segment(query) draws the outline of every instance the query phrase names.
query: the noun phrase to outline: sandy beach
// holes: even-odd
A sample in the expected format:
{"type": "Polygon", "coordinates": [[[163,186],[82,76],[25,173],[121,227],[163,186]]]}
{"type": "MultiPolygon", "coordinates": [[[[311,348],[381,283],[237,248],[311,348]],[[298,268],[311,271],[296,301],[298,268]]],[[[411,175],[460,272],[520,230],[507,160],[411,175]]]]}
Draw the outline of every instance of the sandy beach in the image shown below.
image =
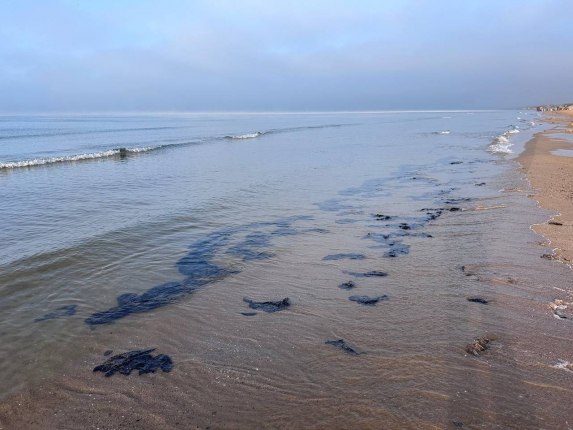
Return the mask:
{"type": "Polygon", "coordinates": [[[554,254],[545,256],[570,265],[573,260],[573,158],[566,155],[557,155],[560,150],[564,154],[573,149],[573,134],[569,140],[565,139],[566,135],[573,132],[573,110],[547,113],[547,121],[555,127],[537,135],[526,144],[525,150],[518,159],[533,188],[533,197],[542,207],[556,213],[547,223],[533,225],[534,231],[544,236],[547,240],[547,246],[554,249],[554,254]]]}

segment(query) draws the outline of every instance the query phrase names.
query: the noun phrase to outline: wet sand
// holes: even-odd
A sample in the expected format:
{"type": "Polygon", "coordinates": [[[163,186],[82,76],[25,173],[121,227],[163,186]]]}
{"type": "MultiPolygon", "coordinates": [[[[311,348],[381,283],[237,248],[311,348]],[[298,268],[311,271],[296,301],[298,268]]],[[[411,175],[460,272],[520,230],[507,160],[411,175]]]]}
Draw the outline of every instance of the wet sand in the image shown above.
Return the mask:
{"type": "MultiPolygon", "coordinates": [[[[369,295],[389,293],[389,301],[369,307],[350,302],[345,291],[336,286],[345,279],[338,262],[317,264],[327,252],[343,250],[339,237],[316,235],[297,239],[295,250],[284,253],[278,264],[258,263],[234,278],[197,293],[191,300],[155,312],[148,318],[139,318],[127,327],[118,324],[85,333],[76,363],[48,376],[44,382],[11,396],[0,404],[0,429],[135,429],[220,428],[405,429],[466,428],[565,428],[564,423],[571,417],[567,402],[573,394],[570,384],[573,372],[552,367],[559,358],[570,359],[569,321],[556,320],[546,309],[550,294],[538,291],[539,285],[526,267],[494,262],[498,253],[492,244],[480,261],[461,269],[455,260],[458,250],[449,248],[447,239],[436,243],[436,254],[420,267],[411,267],[407,258],[396,260],[387,279],[359,278],[356,290],[369,295]],[[105,360],[104,351],[113,348],[115,353],[152,346],[174,358],[175,368],[171,373],[106,377],[90,370],[105,360]],[[294,303],[288,311],[246,317],[240,313],[249,310],[241,298],[245,295],[258,298],[290,297],[294,303]],[[475,357],[466,353],[465,346],[478,336],[491,333],[498,337],[487,352],[475,357]],[[364,354],[353,355],[323,343],[328,339],[343,339],[364,354]],[[432,268],[442,259],[454,262],[450,274],[432,273],[432,268]],[[487,297],[489,304],[470,303],[465,298],[477,295],[487,297]],[[391,277],[407,269],[411,275],[398,281],[391,277]],[[229,308],[213,307],[213,303],[233,303],[229,308]],[[162,330],[157,330],[156,321],[160,318],[162,330]]],[[[469,211],[447,218],[436,230],[452,230],[452,224],[494,217],[497,211],[469,211]]],[[[347,261],[341,266],[357,272],[377,268],[387,269],[389,265],[370,260],[347,261]]],[[[353,249],[357,242],[347,237],[343,243],[353,249]]]]}
{"type": "Polygon", "coordinates": [[[556,151],[573,149],[573,134],[566,140],[562,138],[565,133],[573,133],[573,113],[564,111],[547,114],[547,122],[555,126],[551,129],[539,134],[526,144],[525,150],[518,159],[533,188],[533,198],[538,202],[540,206],[556,213],[548,222],[534,225],[533,230],[547,238],[547,245],[555,250],[551,257],[557,260],[570,265],[573,261],[573,158],[568,156],[556,155],[556,151]]]}

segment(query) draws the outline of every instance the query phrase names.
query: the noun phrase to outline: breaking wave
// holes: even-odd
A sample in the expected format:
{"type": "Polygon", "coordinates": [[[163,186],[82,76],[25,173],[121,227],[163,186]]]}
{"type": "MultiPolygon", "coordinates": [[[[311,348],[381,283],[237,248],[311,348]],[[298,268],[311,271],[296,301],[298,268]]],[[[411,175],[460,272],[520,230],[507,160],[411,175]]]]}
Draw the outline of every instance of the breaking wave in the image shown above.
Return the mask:
{"type": "Polygon", "coordinates": [[[254,132],[256,133],[252,133],[237,135],[228,135],[224,137],[227,139],[250,139],[258,137],[267,133],[262,132],[254,132]]]}
{"type": "Polygon", "coordinates": [[[513,145],[510,140],[512,135],[521,132],[517,126],[511,126],[511,128],[500,135],[495,137],[490,144],[488,148],[488,152],[503,154],[510,154],[514,152],[510,149],[513,145]]]}
{"type": "Polygon", "coordinates": [[[153,146],[141,147],[118,148],[96,152],[85,153],[73,155],[65,155],[41,158],[37,158],[14,161],[0,162],[0,171],[13,169],[55,165],[93,160],[117,158],[123,158],[132,155],[174,147],[191,145],[216,141],[223,139],[236,139],[240,140],[256,138],[263,135],[269,134],[294,132],[306,130],[320,129],[346,126],[355,124],[328,124],[324,125],[305,126],[280,129],[271,129],[263,132],[259,131],[251,133],[221,136],[214,136],[202,138],[192,141],[163,144],[153,146]]]}
{"type": "Polygon", "coordinates": [[[70,163],[88,160],[92,160],[103,159],[113,157],[123,157],[132,154],[148,152],[162,147],[156,146],[158,147],[122,148],[98,152],[56,157],[38,158],[4,163],[0,163],[0,170],[7,169],[11,169],[31,167],[49,165],[63,163],[70,163]]]}

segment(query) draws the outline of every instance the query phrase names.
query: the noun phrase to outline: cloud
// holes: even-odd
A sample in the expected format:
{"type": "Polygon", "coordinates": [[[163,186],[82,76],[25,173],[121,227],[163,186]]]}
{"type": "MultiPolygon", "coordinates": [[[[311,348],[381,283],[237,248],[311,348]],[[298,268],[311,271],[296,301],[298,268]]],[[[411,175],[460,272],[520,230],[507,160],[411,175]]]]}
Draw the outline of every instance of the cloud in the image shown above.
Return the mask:
{"type": "Polygon", "coordinates": [[[0,21],[0,110],[294,110],[507,107],[553,101],[573,100],[573,90],[569,84],[573,63],[569,50],[573,36],[567,23],[573,7],[569,2],[556,0],[543,2],[493,1],[468,2],[450,1],[431,2],[410,0],[392,2],[302,1],[170,1],[61,1],[49,2],[24,0],[5,6],[0,21]]]}

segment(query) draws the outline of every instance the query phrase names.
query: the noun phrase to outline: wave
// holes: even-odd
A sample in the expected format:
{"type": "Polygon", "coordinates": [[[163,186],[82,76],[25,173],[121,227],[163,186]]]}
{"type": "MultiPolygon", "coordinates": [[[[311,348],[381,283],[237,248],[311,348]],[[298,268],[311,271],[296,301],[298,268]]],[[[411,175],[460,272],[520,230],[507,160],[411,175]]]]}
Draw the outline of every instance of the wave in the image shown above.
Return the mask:
{"type": "Polygon", "coordinates": [[[319,129],[348,126],[353,124],[326,124],[328,125],[305,126],[280,129],[271,129],[267,131],[242,134],[238,135],[213,136],[191,141],[163,144],[153,146],[109,149],[98,152],[86,153],[72,155],[48,157],[6,162],[0,162],[0,171],[13,169],[55,165],[67,163],[103,159],[107,159],[116,157],[123,158],[133,154],[138,154],[173,147],[185,146],[210,142],[219,141],[222,139],[236,139],[241,140],[254,138],[268,134],[295,132],[306,130],[319,129]]]}
{"type": "Polygon", "coordinates": [[[518,127],[512,125],[510,129],[507,130],[503,133],[495,137],[490,144],[488,148],[488,152],[503,154],[510,154],[514,152],[510,149],[513,145],[510,140],[511,135],[521,132],[518,127]]]}
{"type": "MultiPolygon", "coordinates": [[[[85,130],[81,131],[77,130],[73,131],[58,131],[47,130],[43,132],[28,134],[12,134],[0,135],[0,140],[4,140],[36,138],[50,138],[54,137],[97,134],[121,133],[130,132],[135,132],[144,131],[142,132],[178,129],[187,128],[189,127],[176,126],[178,127],[170,126],[162,126],[160,127],[148,127],[126,128],[107,129],[85,130]]],[[[9,129],[3,131],[13,131],[9,129]]]]}
{"type": "Polygon", "coordinates": [[[450,130],[446,130],[442,131],[438,131],[432,132],[432,134],[439,135],[445,135],[450,134],[450,130]]]}
{"type": "Polygon", "coordinates": [[[267,133],[263,132],[260,132],[256,131],[258,132],[244,134],[240,135],[228,135],[224,137],[227,139],[250,139],[258,137],[263,135],[267,133]]]}
{"type": "Polygon", "coordinates": [[[88,160],[94,160],[115,157],[123,158],[131,154],[144,153],[162,148],[164,146],[157,146],[153,147],[121,148],[98,152],[73,155],[56,157],[38,158],[4,163],[0,163],[0,170],[4,170],[40,166],[65,163],[70,163],[88,160]]]}
{"type": "Polygon", "coordinates": [[[330,124],[310,126],[305,126],[295,127],[280,129],[272,129],[267,132],[269,133],[281,133],[294,132],[306,130],[324,129],[331,128],[345,127],[349,126],[358,125],[357,123],[345,123],[341,124],[330,124]]]}
{"type": "Polygon", "coordinates": [[[355,125],[357,124],[324,124],[326,125],[303,126],[297,127],[293,127],[278,129],[270,129],[266,131],[261,132],[261,131],[250,133],[235,135],[227,135],[223,137],[226,139],[249,139],[254,138],[265,135],[274,134],[294,132],[302,131],[307,130],[311,130],[342,127],[346,126],[355,125]]]}

